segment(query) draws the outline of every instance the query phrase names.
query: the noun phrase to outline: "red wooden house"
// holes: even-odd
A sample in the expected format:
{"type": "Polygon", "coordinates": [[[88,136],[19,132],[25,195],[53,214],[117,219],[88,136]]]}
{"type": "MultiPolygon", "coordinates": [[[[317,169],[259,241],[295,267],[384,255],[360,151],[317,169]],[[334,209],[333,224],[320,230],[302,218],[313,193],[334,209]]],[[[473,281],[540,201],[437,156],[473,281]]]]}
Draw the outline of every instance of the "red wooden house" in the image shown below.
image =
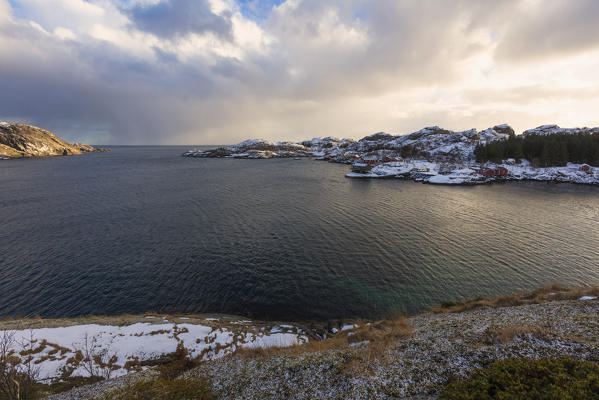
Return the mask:
{"type": "Polygon", "coordinates": [[[484,176],[488,177],[501,176],[507,176],[509,173],[507,169],[503,167],[498,167],[500,168],[481,168],[476,170],[477,173],[484,176]]]}
{"type": "Polygon", "coordinates": [[[370,155],[362,158],[361,161],[362,163],[371,164],[376,164],[380,163],[380,161],[378,157],[374,155],[370,155]]]}

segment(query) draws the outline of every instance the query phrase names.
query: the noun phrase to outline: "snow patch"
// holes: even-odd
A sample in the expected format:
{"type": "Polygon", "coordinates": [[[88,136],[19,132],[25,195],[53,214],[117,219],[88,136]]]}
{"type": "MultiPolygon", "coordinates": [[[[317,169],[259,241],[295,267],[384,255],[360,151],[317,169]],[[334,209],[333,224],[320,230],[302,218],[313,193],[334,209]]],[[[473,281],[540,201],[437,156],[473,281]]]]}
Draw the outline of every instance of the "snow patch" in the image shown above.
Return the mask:
{"type": "Polygon", "coordinates": [[[358,325],[356,324],[345,324],[341,329],[341,331],[344,331],[354,329],[358,327],[358,325]]]}
{"type": "MultiPolygon", "coordinates": [[[[32,347],[43,347],[40,351],[33,354],[33,361],[40,369],[40,379],[47,379],[59,376],[61,369],[67,365],[67,360],[73,357],[78,350],[92,348],[96,354],[103,354],[109,358],[115,356],[119,368],[112,373],[112,377],[124,375],[130,372],[123,367],[128,361],[153,359],[175,351],[179,343],[185,346],[193,357],[199,356],[205,359],[215,359],[234,352],[237,347],[262,348],[277,346],[284,347],[304,343],[309,340],[304,331],[299,328],[289,325],[276,326],[269,332],[262,331],[252,326],[245,326],[237,328],[217,328],[187,323],[180,324],[166,323],[154,324],[145,322],[124,326],[118,326],[91,324],[54,328],[45,328],[13,331],[14,339],[11,348],[17,353],[23,350],[22,343],[28,343],[32,336],[35,341],[32,347]]],[[[79,376],[90,376],[82,365],[71,365],[75,368],[72,375],[79,376]]]]}

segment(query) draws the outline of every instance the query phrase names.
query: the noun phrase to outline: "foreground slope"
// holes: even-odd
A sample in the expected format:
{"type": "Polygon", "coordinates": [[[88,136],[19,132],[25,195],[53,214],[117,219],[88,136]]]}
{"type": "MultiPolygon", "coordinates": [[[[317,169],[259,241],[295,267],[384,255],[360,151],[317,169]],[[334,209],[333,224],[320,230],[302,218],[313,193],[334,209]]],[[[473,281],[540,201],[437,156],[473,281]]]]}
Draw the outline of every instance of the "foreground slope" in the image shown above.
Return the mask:
{"type": "Polygon", "coordinates": [[[599,359],[599,302],[592,300],[561,302],[495,309],[488,309],[452,314],[430,314],[409,319],[414,329],[413,338],[401,339],[378,350],[367,343],[344,349],[292,356],[261,357],[250,359],[227,359],[206,364],[190,374],[211,377],[215,391],[223,398],[262,399],[323,399],[336,398],[359,399],[381,399],[402,397],[435,398],[448,382],[465,377],[475,369],[483,367],[496,360],[511,357],[569,357],[577,359],[595,361],[599,359]]]}
{"type": "MultiPolygon", "coordinates": [[[[475,369],[482,368],[497,360],[513,357],[538,359],[563,357],[596,362],[599,358],[599,290],[590,288],[579,291],[569,291],[558,288],[549,288],[528,294],[471,302],[443,309],[441,313],[427,313],[396,322],[376,322],[347,325],[332,333],[330,340],[278,350],[244,352],[204,363],[184,374],[184,379],[190,380],[196,377],[207,378],[216,397],[223,399],[375,399],[402,398],[435,399],[448,383],[468,376],[475,369]]],[[[80,388],[52,397],[56,399],[93,398],[110,394],[114,388],[129,384],[122,378],[80,388]]],[[[131,375],[130,379],[153,379],[147,370],[144,375],[131,375]]]]}

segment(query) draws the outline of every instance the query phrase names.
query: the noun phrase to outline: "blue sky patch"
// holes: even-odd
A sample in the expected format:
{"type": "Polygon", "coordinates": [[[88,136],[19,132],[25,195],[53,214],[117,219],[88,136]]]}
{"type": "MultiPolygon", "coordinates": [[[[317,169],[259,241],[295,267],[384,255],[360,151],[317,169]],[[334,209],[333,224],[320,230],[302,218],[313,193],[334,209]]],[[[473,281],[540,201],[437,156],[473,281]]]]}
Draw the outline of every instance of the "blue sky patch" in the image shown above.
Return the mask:
{"type": "Polygon", "coordinates": [[[267,19],[274,6],[277,6],[285,2],[285,0],[237,0],[240,7],[242,13],[246,18],[251,19],[257,22],[261,22],[267,19]]]}

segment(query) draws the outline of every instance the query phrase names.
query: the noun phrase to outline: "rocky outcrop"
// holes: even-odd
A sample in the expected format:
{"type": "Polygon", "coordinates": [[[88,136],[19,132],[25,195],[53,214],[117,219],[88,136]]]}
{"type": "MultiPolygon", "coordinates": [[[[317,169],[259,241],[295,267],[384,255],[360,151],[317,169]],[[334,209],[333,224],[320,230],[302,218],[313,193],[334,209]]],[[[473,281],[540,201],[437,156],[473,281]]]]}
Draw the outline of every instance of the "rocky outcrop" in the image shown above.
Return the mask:
{"type": "Polygon", "coordinates": [[[105,151],[104,149],[96,149],[92,146],[78,143],[72,144],[65,141],[51,132],[40,128],[25,124],[0,122],[0,158],[13,158],[34,157],[57,156],[82,154],[86,152],[105,151]]]}

